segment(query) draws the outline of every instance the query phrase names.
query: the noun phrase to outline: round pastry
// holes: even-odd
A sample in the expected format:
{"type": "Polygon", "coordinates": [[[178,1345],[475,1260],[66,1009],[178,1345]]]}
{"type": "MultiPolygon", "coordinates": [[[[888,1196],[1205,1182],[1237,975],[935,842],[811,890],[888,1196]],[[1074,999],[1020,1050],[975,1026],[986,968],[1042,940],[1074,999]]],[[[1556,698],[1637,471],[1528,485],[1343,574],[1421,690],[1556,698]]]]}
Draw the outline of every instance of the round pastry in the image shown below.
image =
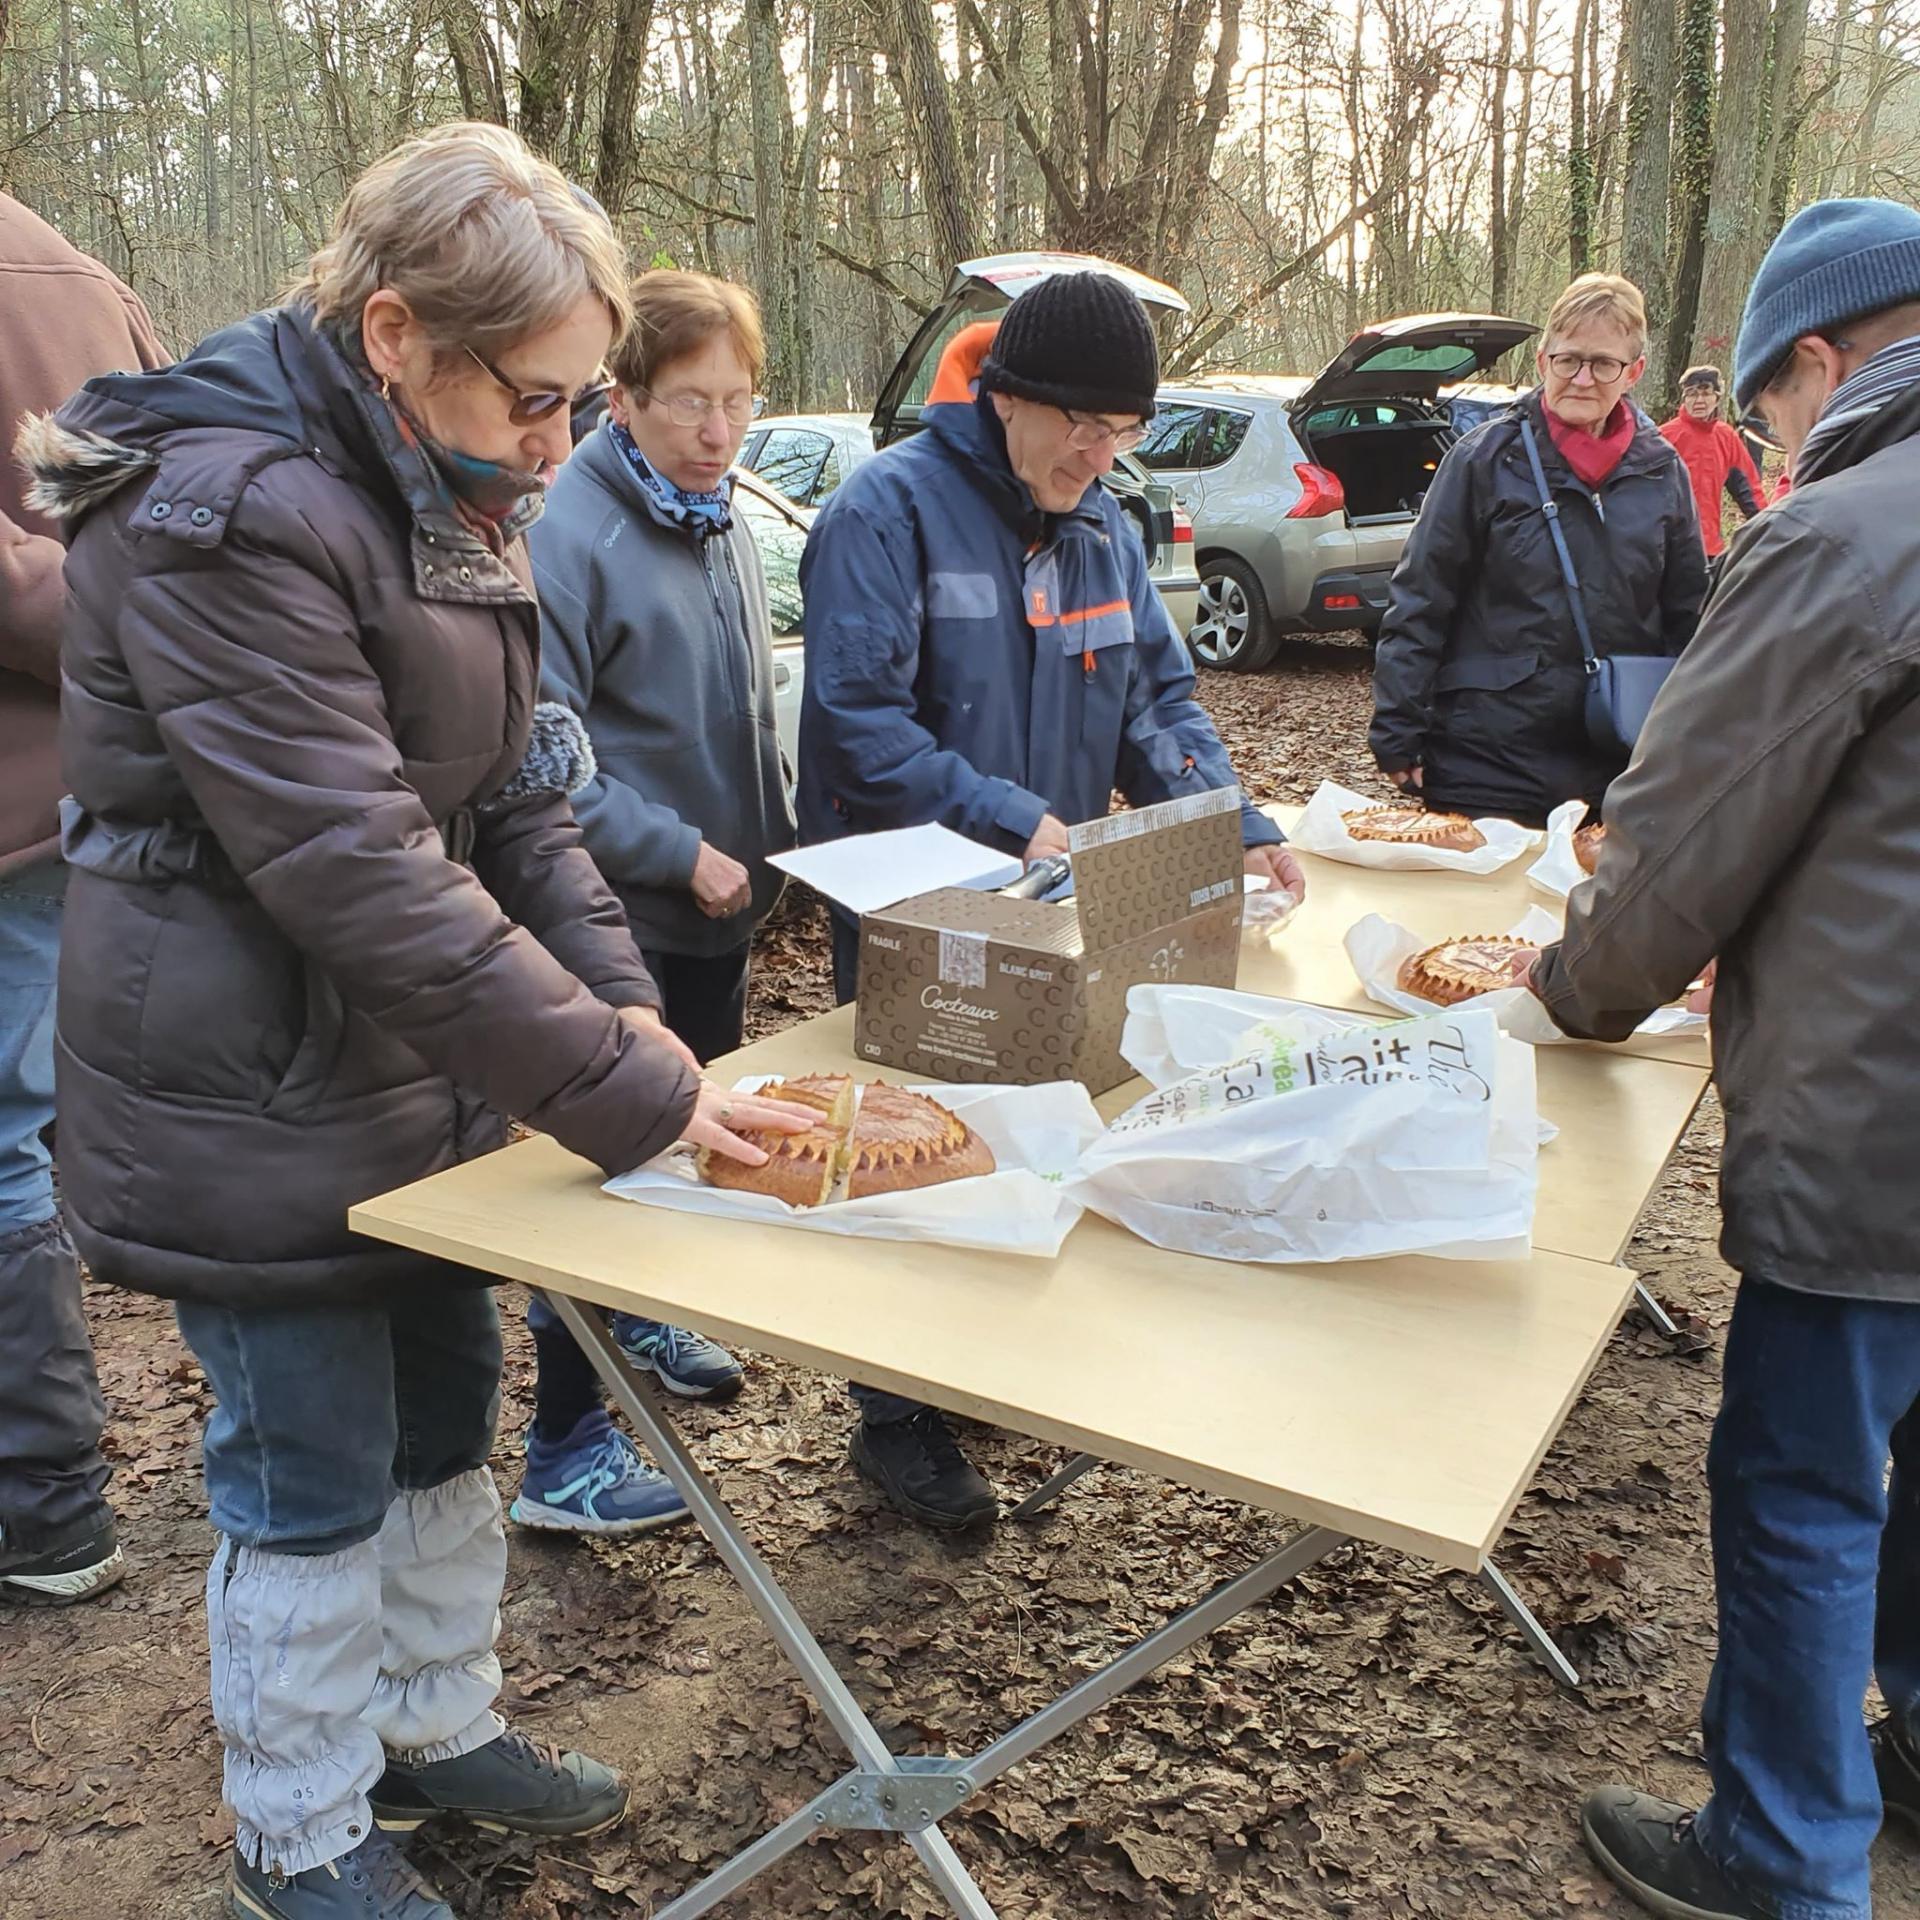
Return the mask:
{"type": "Polygon", "coordinates": [[[1445,1007],[1485,993],[1508,988],[1514,984],[1514,959],[1535,950],[1531,943],[1509,936],[1471,936],[1444,941],[1408,958],[1400,969],[1398,983],[1402,990],[1445,1007]]]}
{"type": "Polygon", "coordinates": [[[1578,828],[1572,835],[1572,847],[1575,859],[1583,870],[1590,875],[1596,871],[1597,863],[1606,832],[1605,824],[1595,823],[1578,828]]]}
{"type": "Polygon", "coordinates": [[[1357,840],[1413,845],[1434,849],[1468,853],[1486,845],[1484,836],[1469,818],[1457,813],[1432,812],[1417,806],[1384,805],[1346,812],[1341,816],[1350,836],[1357,840]]]}
{"type": "Polygon", "coordinates": [[[698,1173],[708,1184],[727,1189],[768,1194],[793,1206],[821,1205],[829,1198],[845,1155],[848,1130],[853,1121],[853,1082],[850,1075],[825,1073],[772,1083],[761,1089],[761,1097],[813,1108],[823,1116],[818,1125],[796,1134],[740,1127],[734,1129],[740,1138],[762,1149],[769,1157],[761,1166],[751,1166],[706,1147],[697,1156],[698,1173]]]}
{"type": "Polygon", "coordinates": [[[925,1187],[995,1171],[993,1152],[965,1122],[929,1097],[880,1081],[865,1088],[853,1124],[847,1161],[847,1198],[925,1187]]]}

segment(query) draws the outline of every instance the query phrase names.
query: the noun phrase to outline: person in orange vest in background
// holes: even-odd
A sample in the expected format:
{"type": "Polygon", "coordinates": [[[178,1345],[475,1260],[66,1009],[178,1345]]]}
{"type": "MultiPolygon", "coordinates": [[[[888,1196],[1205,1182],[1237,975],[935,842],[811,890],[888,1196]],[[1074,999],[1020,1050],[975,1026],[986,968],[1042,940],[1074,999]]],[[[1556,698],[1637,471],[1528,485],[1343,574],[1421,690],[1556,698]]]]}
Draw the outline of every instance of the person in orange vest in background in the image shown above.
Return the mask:
{"type": "Polygon", "coordinates": [[[981,368],[999,329],[998,319],[974,322],[957,332],[944,348],[925,405],[972,401],[981,368]]]}
{"type": "Polygon", "coordinates": [[[1722,494],[1731,495],[1744,518],[1752,519],[1766,503],[1760,474],[1738,433],[1721,418],[1722,378],[1715,366],[1703,365],[1690,368],[1681,377],[1679,411],[1658,430],[1674,448],[1689,472],[1705,551],[1710,561],[1723,552],[1722,494]]]}

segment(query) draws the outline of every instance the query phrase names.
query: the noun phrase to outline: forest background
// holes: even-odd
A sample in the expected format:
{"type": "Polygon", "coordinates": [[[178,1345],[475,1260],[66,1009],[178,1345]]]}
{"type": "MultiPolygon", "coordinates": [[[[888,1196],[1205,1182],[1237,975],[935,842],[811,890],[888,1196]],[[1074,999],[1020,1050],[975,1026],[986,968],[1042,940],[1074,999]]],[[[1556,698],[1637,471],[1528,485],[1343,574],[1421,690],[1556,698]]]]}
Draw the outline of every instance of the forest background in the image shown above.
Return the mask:
{"type": "Polygon", "coordinates": [[[1193,305],[1163,339],[1168,369],[1312,370],[1359,324],[1397,312],[1488,309],[1539,318],[1571,272],[1613,267],[1642,284],[1657,324],[1646,396],[1659,403],[1689,360],[1728,360],[1745,287],[1768,241],[1795,206],[1834,193],[1920,198],[1920,0],[729,0],[0,0],[0,183],[137,286],[175,346],[274,297],[318,242],[348,181],[399,137],[456,115],[508,123],[598,195],[644,261],[699,266],[753,284],[769,317],[773,406],[863,408],[956,261],[981,253],[1050,245],[1106,254],[1178,285],[1193,305]]]}

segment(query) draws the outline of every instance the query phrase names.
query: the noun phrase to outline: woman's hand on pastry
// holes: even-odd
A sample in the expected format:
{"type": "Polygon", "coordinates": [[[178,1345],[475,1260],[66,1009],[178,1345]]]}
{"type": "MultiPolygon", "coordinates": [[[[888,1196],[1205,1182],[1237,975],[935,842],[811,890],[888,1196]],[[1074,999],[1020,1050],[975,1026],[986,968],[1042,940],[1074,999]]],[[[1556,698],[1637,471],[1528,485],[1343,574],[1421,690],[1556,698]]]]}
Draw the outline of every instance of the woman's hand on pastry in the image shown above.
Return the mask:
{"type": "Polygon", "coordinates": [[[763,1165],[769,1157],[763,1149],[738,1136],[737,1129],[783,1133],[802,1133],[821,1122],[820,1112],[807,1107],[730,1090],[702,1079],[694,1113],[683,1137],[688,1142],[752,1166],[763,1165]]]}

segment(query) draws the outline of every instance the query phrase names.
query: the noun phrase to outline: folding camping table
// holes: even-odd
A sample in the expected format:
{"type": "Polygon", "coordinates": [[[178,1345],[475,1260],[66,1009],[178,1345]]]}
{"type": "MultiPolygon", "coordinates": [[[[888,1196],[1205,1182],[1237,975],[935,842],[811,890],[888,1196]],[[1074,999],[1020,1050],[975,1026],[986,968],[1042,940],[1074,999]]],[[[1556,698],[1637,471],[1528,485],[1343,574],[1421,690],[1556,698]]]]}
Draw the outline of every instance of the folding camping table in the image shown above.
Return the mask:
{"type": "MultiPolygon", "coordinates": [[[[1352,1538],[1484,1575],[1495,1543],[1619,1319],[1634,1279],[1613,1261],[1705,1083],[1699,1068],[1572,1047],[1538,1050],[1543,1107],[1564,1131],[1543,1153],[1536,1253],[1522,1262],[1443,1262],[1411,1256],[1331,1267],[1242,1265],[1167,1253],[1089,1215],[1053,1261],[825,1235],[638,1207],[603,1195],[596,1170],[539,1138],[354,1208],[355,1229],[545,1290],[852,1753],[853,1766],[824,1793],[660,1911],[657,1920],[695,1920],[817,1832],[859,1830],[905,1836],[956,1915],[991,1920],[994,1910],[939,1828],[997,1777],[1352,1538]],[[1302,1522],[1289,1541],[975,1755],[894,1756],[676,1431],[658,1388],[631,1369],[592,1307],[622,1309],[681,1324],[1070,1448],[1081,1461],[1111,1460],[1302,1522]],[[1204,1391],[1169,1392],[1161,1357],[1168,1323],[1210,1360],[1204,1391]]],[[[850,1015],[843,1008],[717,1063],[720,1077],[850,1066],[850,1015]]],[[[1066,1485],[1073,1467],[1026,1503],[1028,1510],[1066,1485]]],[[[1242,979],[1254,991],[1275,990],[1252,963],[1242,979]]]]}

